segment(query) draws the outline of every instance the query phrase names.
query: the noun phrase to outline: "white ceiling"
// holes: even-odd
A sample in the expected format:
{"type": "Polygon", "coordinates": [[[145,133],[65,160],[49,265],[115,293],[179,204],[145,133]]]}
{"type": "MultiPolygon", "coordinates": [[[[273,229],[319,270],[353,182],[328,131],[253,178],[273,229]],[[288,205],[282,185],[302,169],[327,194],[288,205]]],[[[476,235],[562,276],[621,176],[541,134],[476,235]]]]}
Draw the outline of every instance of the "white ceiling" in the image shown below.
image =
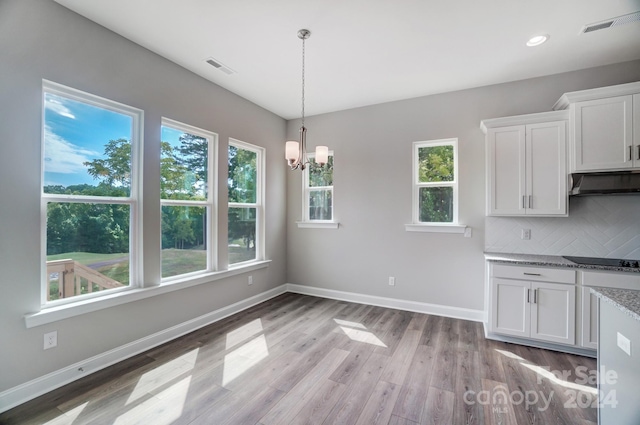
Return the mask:
{"type": "Polygon", "coordinates": [[[640,0],[283,0],[56,0],[57,2],[215,83],[287,119],[299,117],[301,98],[301,41],[297,36],[298,29],[307,28],[313,33],[306,44],[306,116],[390,101],[553,74],[640,58],[640,21],[583,35],[579,32],[584,25],[640,10],[640,0]],[[547,44],[534,48],[524,46],[529,37],[540,33],[552,35],[547,44]],[[228,75],[208,65],[205,60],[211,56],[237,73],[228,75]]]}

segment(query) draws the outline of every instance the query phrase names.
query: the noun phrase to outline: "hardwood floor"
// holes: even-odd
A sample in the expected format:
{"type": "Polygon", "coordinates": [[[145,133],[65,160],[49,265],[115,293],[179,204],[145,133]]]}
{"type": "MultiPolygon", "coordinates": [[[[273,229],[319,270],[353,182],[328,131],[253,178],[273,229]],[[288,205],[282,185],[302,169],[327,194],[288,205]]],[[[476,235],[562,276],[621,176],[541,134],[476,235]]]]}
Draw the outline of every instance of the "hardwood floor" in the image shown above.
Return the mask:
{"type": "Polygon", "coordinates": [[[590,405],[595,401],[594,383],[585,382],[585,374],[597,368],[594,359],[486,340],[480,323],[395,310],[288,293],[84,378],[15,408],[0,415],[0,424],[205,424],[209,425],[364,424],[414,425],[419,424],[545,424],[596,424],[597,410],[590,405]]]}

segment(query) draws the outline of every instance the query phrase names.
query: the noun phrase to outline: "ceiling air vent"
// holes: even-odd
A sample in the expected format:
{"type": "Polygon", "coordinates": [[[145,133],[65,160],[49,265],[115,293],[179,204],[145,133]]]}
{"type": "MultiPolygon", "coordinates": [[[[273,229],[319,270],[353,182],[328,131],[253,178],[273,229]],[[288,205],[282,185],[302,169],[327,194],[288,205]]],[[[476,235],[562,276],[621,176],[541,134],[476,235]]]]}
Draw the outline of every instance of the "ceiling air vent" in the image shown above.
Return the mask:
{"type": "Polygon", "coordinates": [[[627,24],[640,21],[640,11],[631,13],[603,21],[598,22],[586,25],[582,28],[581,33],[587,33],[595,31],[613,27],[627,24]]]}
{"type": "Polygon", "coordinates": [[[206,58],[206,62],[217,69],[229,75],[236,73],[230,68],[224,65],[218,61],[212,58],[208,58],[207,60],[206,58]]]}

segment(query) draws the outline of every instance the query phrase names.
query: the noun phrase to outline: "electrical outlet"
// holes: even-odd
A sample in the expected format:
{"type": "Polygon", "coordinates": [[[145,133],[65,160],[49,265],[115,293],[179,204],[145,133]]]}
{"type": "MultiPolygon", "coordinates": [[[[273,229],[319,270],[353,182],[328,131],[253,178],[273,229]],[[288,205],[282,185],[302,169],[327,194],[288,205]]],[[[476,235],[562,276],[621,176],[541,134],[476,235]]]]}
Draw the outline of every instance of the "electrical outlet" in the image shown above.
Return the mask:
{"type": "Polygon", "coordinates": [[[44,350],[46,350],[57,346],[57,331],[53,331],[44,335],[44,350]]]}
{"type": "Polygon", "coordinates": [[[391,286],[395,286],[395,277],[389,277],[389,285],[391,286]]]}
{"type": "Polygon", "coordinates": [[[628,355],[631,356],[631,341],[623,335],[621,333],[617,332],[617,343],[618,347],[628,355]]]}
{"type": "Polygon", "coordinates": [[[524,240],[530,240],[531,238],[531,229],[522,229],[521,235],[521,239],[524,240]]]}
{"type": "Polygon", "coordinates": [[[253,279],[252,275],[249,275],[248,278],[248,285],[252,285],[253,283],[253,279]]]}

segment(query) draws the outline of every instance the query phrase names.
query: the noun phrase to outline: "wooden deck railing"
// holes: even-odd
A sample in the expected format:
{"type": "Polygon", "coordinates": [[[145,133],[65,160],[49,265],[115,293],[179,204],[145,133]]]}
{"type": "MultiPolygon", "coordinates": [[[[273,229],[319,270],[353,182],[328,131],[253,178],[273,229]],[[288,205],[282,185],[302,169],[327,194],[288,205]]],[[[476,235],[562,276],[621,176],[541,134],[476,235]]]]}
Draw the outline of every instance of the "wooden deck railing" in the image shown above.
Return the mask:
{"type": "MultiPolygon", "coordinates": [[[[111,289],[123,286],[123,284],[100,273],[71,259],[62,259],[64,260],[47,261],[47,278],[48,285],[50,285],[51,281],[50,277],[52,273],[58,273],[59,293],[59,299],[66,298],[81,294],[82,286],[82,278],[86,282],[88,294],[92,292],[94,284],[98,286],[99,290],[111,289]]],[[[48,286],[47,290],[47,298],[50,299],[50,292],[48,286]]]]}

